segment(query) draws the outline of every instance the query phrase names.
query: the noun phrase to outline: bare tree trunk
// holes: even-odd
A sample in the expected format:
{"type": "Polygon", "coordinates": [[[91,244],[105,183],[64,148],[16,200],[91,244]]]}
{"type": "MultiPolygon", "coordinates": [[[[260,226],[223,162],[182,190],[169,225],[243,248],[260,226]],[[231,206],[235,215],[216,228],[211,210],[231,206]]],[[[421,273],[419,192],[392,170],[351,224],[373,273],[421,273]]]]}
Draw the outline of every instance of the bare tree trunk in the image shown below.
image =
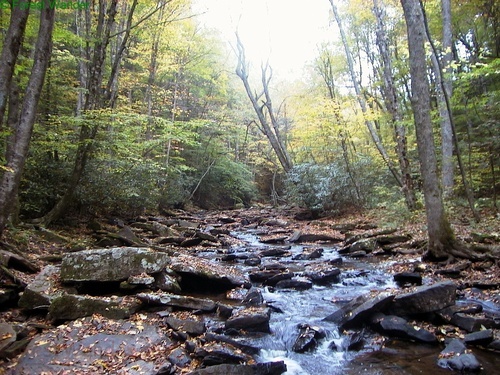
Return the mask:
{"type": "Polygon", "coordinates": [[[11,137],[13,153],[7,162],[6,168],[0,181],[0,235],[2,234],[7,222],[9,216],[15,204],[18,189],[25,163],[35,119],[38,104],[43,87],[45,76],[50,59],[52,47],[52,34],[55,16],[55,9],[49,6],[45,6],[40,15],[40,22],[37,41],[35,47],[34,60],[30,76],[25,93],[18,123],[15,130],[15,134],[11,137]]]}
{"type": "Polygon", "coordinates": [[[248,68],[243,45],[237,34],[238,62],[236,73],[240,78],[244,85],[247,95],[251,102],[260,124],[264,133],[268,139],[284,171],[287,172],[292,169],[293,164],[284,144],[278,122],[273,109],[271,99],[269,92],[269,84],[272,74],[267,74],[268,66],[262,67],[262,77],[263,93],[253,95],[248,79],[248,68]],[[270,117],[271,124],[270,125],[265,113],[270,117]],[[260,107],[259,100],[264,101],[260,107]],[[264,95],[264,100],[261,99],[264,95]]]}
{"type": "MultiPolygon", "coordinates": [[[[454,170],[455,164],[453,160],[453,134],[452,125],[447,114],[446,99],[442,96],[446,94],[448,98],[452,98],[452,83],[451,76],[452,70],[450,66],[452,59],[452,31],[451,8],[451,0],[441,0],[441,10],[443,27],[442,46],[443,53],[441,67],[442,65],[444,74],[443,81],[443,88],[438,84],[438,100],[441,123],[442,177],[443,191],[445,198],[452,195],[454,183],[454,170]]],[[[435,65],[439,68],[437,61],[435,65]]]]}
{"type": "MultiPolygon", "coordinates": [[[[331,5],[334,16],[339,29],[343,45],[345,50],[348,67],[357,98],[359,104],[364,114],[366,114],[368,110],[367,104],[360,87],[354,68],[354,64],[351,51],[342,25],[342,21],[333,0],[329,0],[331,5]]],[[[395,167],[386,150],[382,142],[372,121],[366,119],[365,124],[375,145],[386,165],[400,187],[403,187],[401,176],[395,167]]]]}
{"type": "Polygon", "coordinates": [[[449,258],[455,243],[454,235],[446,215],[441,192],[430,111],[431,107],[430,98],[430,88],[428,80],[425,48],[426,36],[423,13],[418,0],[401,0],[407,25],[412,95],[412,103],[417,139],[418,150],[423,186],[427,221],[428,243],[428,249],[427,256],[434,259],[449,258]]]}
{"type": "Polygon", "coordinates": [[[464,165],[463,164],[455,128],[450,101],[450,97],[448,94],[442,73],[442,68],[437,56],[437,50],[432,40],[426,19],[425,11],[421,3],[421,11],[423,18],[424,31],[428,41],[431,46],[433,52],[432,55],[432,60],[434,63],[434,72],[436,76],[438,90],[443,100],[440,104],[442,108],[439,113],[446,117],[445,121],[452,133],[452,139],[454,142],[457,159],[468,203],[476,222],[480,222],[480,216],[475,207],[475,201],[473,192],[468,182],[464,165]]]}
{"type": "Polygon", "coordinates": [[[416,209],[416,200],[413,180],[411,176],[411,169],[408,154],[406,132],[406,128],[402,123],[403,117],[400,110],[397,93],[392,73],[393,69],[387,43],[387,35],[384,24],[384,17],[381,9],[378,4],[378,0],[373,0],[374,6],[374,11],[377,22],[377,43],[382,61],[384,84],[384,97],[386,106],[391,116],[396,144],[396,155],[397,153],[402,179],[402,188],[407,208],[412,211],[416,209]]]}
{"type": "Polygon", "coordinates": [[[7,32],[0,57],[0,129],[3,122],[7,101],[17,59],[21,47],[29,12],[29,7],[23,7],[15,6],[11,11],[10,23],[7,32]]]}

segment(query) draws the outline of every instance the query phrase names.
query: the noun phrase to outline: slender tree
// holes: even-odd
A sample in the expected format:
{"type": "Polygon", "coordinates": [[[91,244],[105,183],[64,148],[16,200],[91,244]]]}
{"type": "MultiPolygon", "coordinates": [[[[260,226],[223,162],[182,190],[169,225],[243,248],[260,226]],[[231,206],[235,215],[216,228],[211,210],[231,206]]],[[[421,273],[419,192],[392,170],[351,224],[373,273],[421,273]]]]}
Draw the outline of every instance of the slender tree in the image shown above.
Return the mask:
{"type": "Polygon", "coordinates": [[[237,64],[236,73],[243,83],[248,97],[258,118],[262,131],[269,141],[284,171],[287,172],[291,170],[293,166],[292,161],[287,151],[285,143],[283,139],[282,133],[279,127],[278,120],[274,111],[269,90],[269,84],[272,76],[269,72],[270,69],[268,65],[263,66],[261,70],[262,91],[259,95],[253,93],[248,79],[249,75],[248,68],[248,63],[246,60],[244,47],[238,35],[237,36],[238,66],[237,64]],[[260,100],[263,104],[258,104],[260,100]]]}
{"type": "MultiPolygon", "coordinates": [[[[29,80],[27,85],[17,121],[11,128],[12,132],[7,141],[7,162],[0,183],[0,235],[2,234],[15,203],[19,185],[25,164],[37,111],[37,107],[43,87],[44,80],[51,56],[52,44],[52,34],[55,16],[55,9],[46,4],[40,13],[40,21],[37,41],[35,46],[34,59],[29,80]]],[[[12,116],[9,112],[9,118],[15,120],[17,116],[12,116]]],[[[11,44],[6,47],[11,48],[11,44]]],[[[18,27],[24,27],[18,24],[18,27]]]]}
{"type": "Polygon", "coordinates": [[[425,46],[427,39],[426,35],[424,15],[421,7],[420,0],[401,0],[407,27],[409,55],[410,59],[411,88],[412,94],[411,100],[417,137],[418,152],[423,185],[427,223],[428,245],[424,259],[449,259],[454,256],[465,257],[471,257],[471,254],[466,252],[462,245],[457,242],[446,214],[443,202],[432,125],[430,114],[431,107],[430,96],[430,87],[427,72],[427,66],[425,46]]]}
{"type": "Polygon", "coordinates": [[[374,8],[377,24],[376,41],[381,58],[384,94],[384,99],[386,107],[391,117],[391,120],[394,131],[394,136],[396,143],[396,153],[398,156],[398,160],[401,173],[402,187],[406,204],[409,210],[415,210],[417,205],[415,196],[413,179],[411,175],[411,168],[408,156],[406,129],[403,123],[403,116],[400,109],[397,91],[393,76],[393,68],[388,43],[388,38],[385,26],[385,15],[381,6],[379,5],[378,0],[373,0],[374,8]]]}
{"type": "Polygon", "coordinates": [[[2,51],[0,57],[0,125],[2,124],[7,104],[7,101],[17,59],[21,46],[29,14],[29,7],[25,7],[15,6],[11,11],[10,22],[3,45],[2,51]]]}

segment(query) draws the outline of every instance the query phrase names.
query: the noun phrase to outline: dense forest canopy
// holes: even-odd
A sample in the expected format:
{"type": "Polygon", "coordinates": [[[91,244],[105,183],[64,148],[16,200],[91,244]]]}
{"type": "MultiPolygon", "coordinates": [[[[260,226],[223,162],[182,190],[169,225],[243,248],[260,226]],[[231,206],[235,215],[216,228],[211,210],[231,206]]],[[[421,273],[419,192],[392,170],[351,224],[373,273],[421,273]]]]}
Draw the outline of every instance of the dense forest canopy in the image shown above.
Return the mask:
{"type": "MultiPolygon", "coordinates": [[[[252,61],[245,53],[245,38],[226,41],[218,31],[204,27],[191,0],[126,1],[90,0],[79,7],[48,6],[45,10],[20,6],[18,1],[0,9],[0,81],[1,193],[2,216],[14,225],[19,220],[35,220],[46,225],[70,215],[131,215],[193,204],[206,209],[247,206],[255,202],[292,203],[308,208],[312,215],[335,214],[355,209],[380,207],[395,210],[404,218],[423,207],[424,186],[419,161],[411,65],[410,23],[405,24],[406,11],[399,2],[388,0],[327,1],[330,23],[324,25],[332,39],[319,44],[299,77],[286,77],[264,61],[252,61]],[[27,108],[35,109],[31,126],[27,108]],[[38,96],[35,78],[43,82],[38,96]]],[[[423,13],[418,25],[425,34],[423,64],[428,83],[429,107],[439,178],[445,204],[468,205],[478,220],[481,208],[498,209],[500,146],[500,4],[496,1],[459,0],[454,2],[431,0],[415,3],[423,13]]]]}

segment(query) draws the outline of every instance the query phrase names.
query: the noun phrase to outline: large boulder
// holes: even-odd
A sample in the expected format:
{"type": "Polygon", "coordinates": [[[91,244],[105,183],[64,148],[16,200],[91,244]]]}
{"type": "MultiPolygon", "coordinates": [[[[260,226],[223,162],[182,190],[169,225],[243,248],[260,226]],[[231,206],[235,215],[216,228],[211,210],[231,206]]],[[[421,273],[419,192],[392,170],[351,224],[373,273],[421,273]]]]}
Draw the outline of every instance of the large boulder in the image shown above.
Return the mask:
{"type": "Polygon", "coordinates": [[[165,253],[153,251],[145,248],[127,247],[120,247],[118,248],[86,250],[67,254],[63,257],[61,268],[61,280],[64,282],[86,282],[90,281],[111,282],[126,280],[129,276],[143,273],[152,274],[162,271],[170,262],[170,257],[165,253]]]}
{"type": "Polygon", "coordinates": [[[456,285],[452,282],[441,282],[428,286],[418,287],[415,291],[408,293],[399,295],[395,297],[393,302],[388,310],[390,314],[400,316],[415,315],[438,311],[444,308],[455,304],[456,296],[456,285]]]}

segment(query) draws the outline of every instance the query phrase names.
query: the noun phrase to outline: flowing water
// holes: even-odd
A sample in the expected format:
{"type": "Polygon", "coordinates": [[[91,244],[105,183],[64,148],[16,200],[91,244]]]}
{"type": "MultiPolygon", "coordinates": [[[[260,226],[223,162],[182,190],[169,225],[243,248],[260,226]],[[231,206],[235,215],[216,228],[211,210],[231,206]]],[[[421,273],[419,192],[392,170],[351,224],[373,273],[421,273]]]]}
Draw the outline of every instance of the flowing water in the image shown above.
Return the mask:
{"type": "MultiPolygon", "coordinates": [[[[334,323],[322,320],[345,303],[360,295],[375,291],[381,291],[396,287],[391,276],[385,271],[391,260],[387,258],[376,257],[359,260],[342,257],[343,262],[337,266],[341,269],[340,281],[323,286],[315,285],[310,289],[302,291],[267,288],[262,289],[264,298],[269,305],[283,312],[272,312],[270,324],[272,333],[253,339],[251,343],[261,349],[259,361],[264,362],[283,360],[287,366],[287,374],[301,375],[346,374],[378,374],[382,375],[397,374],[450,374],[449,370],[440,369],[436,364],[437,356],[442,348],[396,340],[387,340],[383,346],[375,335],[367,335],[368,349],[357,351],[346,351],[347,341],[345,332],[340,332],[334,323]],[[326,333],[326,337],[318,341],[318,347],[305,353],[297,353],[291,350],[299,333],[298,324],[305,324],[321,328],[326,333]]],[[[336,248],[330,245],[320,245],[324,250],[322,257],[314,261],[293,260],[289,257],[279,258],[263,258],[262,265],[279,263],[293,270],[300,270],[305,264],[313,262],[324,263],[339,257],[336,248]]],[[[257,233],[250,231],[233,234],[247,245],[237,251],[244,252],[253,252],[271,247],[259,242],[257,233]]],[[[478,351],[476,355],[485,368],[484,373],[488,374],[500,368],[500,356],[484,351],[478,351]]],[[[291,245],[290,251],[293,255],[302,253],[304,245],[291,245]]],[[[252,268],[242,266],[247,273],[252,268]]]]}

